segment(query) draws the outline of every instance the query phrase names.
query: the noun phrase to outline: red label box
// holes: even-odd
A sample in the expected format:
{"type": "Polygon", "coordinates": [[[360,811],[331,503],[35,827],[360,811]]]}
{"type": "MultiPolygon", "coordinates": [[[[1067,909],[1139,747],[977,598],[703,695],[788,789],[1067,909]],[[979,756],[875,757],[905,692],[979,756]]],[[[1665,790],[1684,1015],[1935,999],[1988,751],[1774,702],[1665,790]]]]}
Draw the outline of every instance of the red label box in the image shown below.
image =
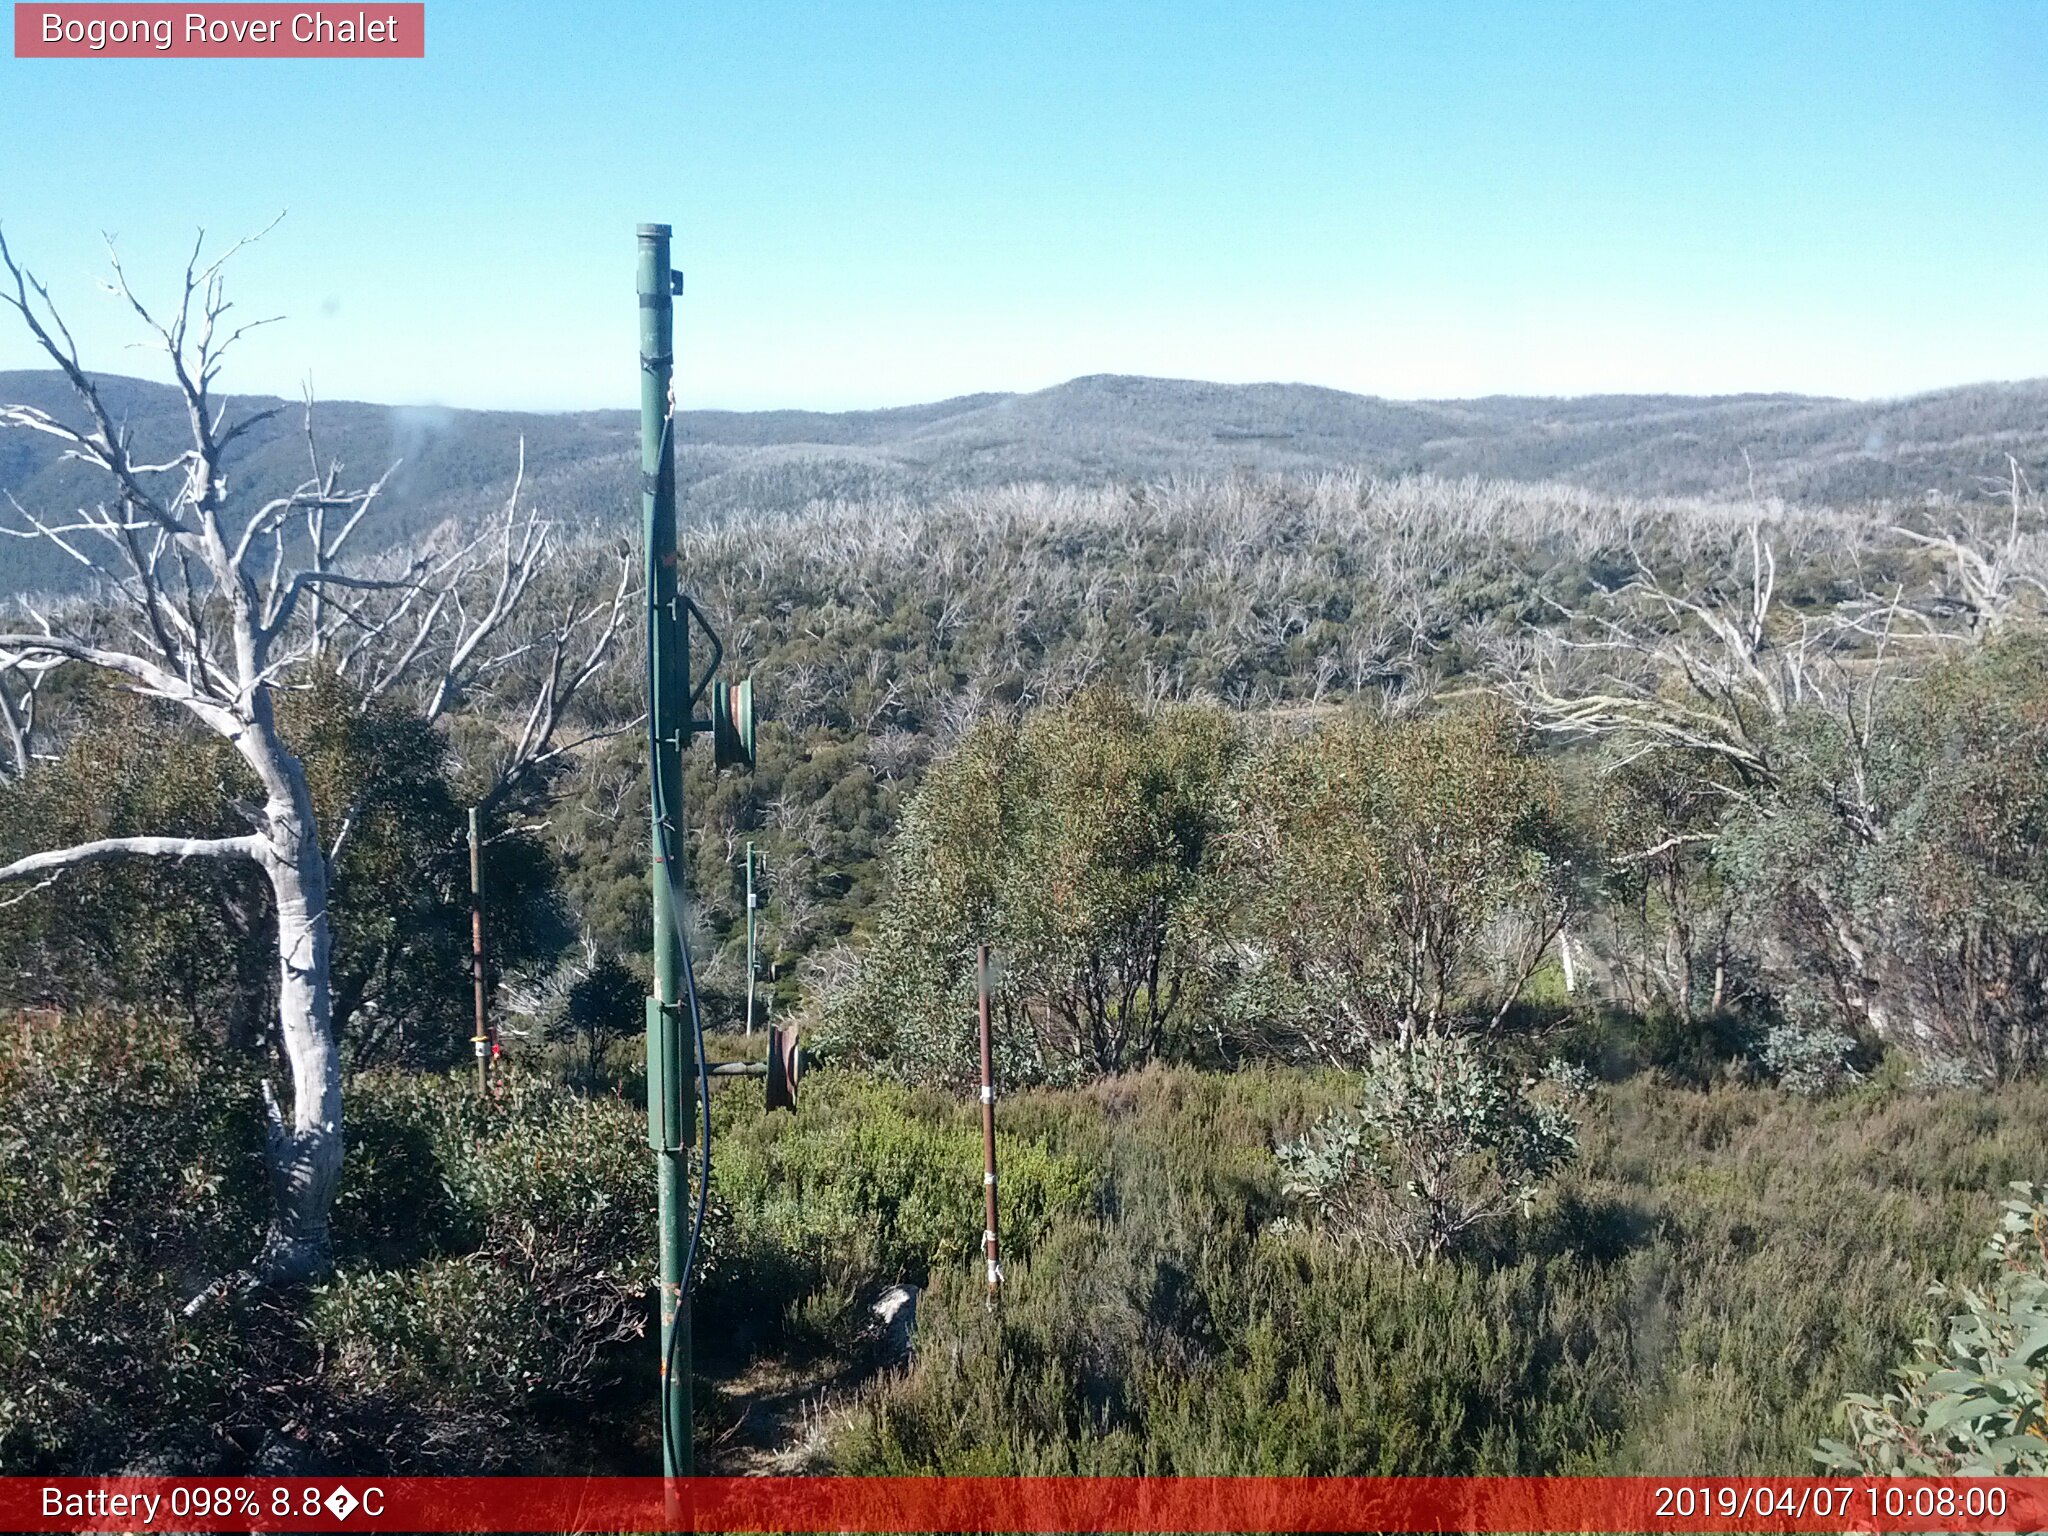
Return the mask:
{"type": "Polygon", "coordinates": [[[117,0],[97,0],[93,3],[22,3],[14,4],[14,51],[17,58],[419,58],[425,57],[425,4],[363,0],[342,4],[220,3],[214,4],[121,3],[117,0]]]}
{"type": "Polygon", "coordinates": [[[1740,1478],[1291,1478],[1287,1477],[1033,1478],[603,1478],[40,1479],[0,1476],[0,1529],[23,1532],[454,1532],[589,1531],[729,1533],[1367,1533],[1739,1533],[1743,1536],[1820,1536],[1824,1533],[2034,1532],[2048,1526],[2048,1479],[1740,1478]]]}

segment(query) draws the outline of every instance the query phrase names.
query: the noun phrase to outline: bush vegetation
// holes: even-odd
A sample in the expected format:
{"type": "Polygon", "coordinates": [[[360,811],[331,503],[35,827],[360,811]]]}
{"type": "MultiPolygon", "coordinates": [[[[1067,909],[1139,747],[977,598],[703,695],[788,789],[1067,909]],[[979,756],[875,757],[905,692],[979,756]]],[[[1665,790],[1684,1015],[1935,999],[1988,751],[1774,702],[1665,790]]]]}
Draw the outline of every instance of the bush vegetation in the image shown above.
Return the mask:
{"type": "MultiPolygon", "coordinates": [[[[466,1011],[470,922],[464,788],[436,731],[401,709],[363,702],[347,683],[325,674],[308,691],[284,695],[280,724],[306,766],[316,808],[334,826],[353,807],[349,858],[333,891],[335,1024],[350,1058],[441,1067],[466,1048],[466,1034],[446,1026],[466,1011]]],[[[277,964],[261,936],[274,929],[271,895],[261,875],[241,862],[126,860],[88,866],[0,909],[0,1006],[173,1009],[233,1052],[274,1047],[277,964]]],[[[0,792],[0,848],[6,855],[96,838],[137,835],[228,836],[244,830],[249,785],[228,743],[187,725],[177,711],[92,683],[63,721],[48,762],[0,792]]],[[[512,969],[560,946],[570,928],[546,844],[515,832],[486,844],[485,875],[492,893],[493,970],[512,969]]]]}
{"type": "MultiPolygon", "coordinates": [[[[1645,504],[1552,489],[1326,476],[1073,491],[1034,487],[726,521],[686,539],[689,579],[760,682],[767,716],[751,781],[688,766],[697,969],[715,1025],[742,1009],[740,842],[767,853],[766,986],[821,1049],[795,1116],[766,1115],[751,1084],[721,1083],[698,1334],[709,1368],[733,1378],[767,1358],[852,1370],[869,1302],[890,1283],[926,1285],[913,1364],[839,1395],[815,1460],[846,1472],[1802,1472],[1851,1393],[1845,1457],[1887,1468],[1989,1454],[2027,1427],[2037,1263],[2009,1232],[2010,1275],[1930,1333],[1927,1286],[1963,1283],[2005,1185],[2038,1178],[2048,1014],[2048,660],[2026,574],[2042,569],[2037,508],[2016,495],[2008,543],[1978,572],[1933,524],[1846,510],[1645,504]],[[971,1100],[974,948],[994,949],[1006,1298],[983,1305],[979,1109],[971,1100]],[[1882,1394],[1917,1337],[1941,1348],[1882,1394]]],[[[102,864],[0,904],[0,995],[21,1026],[0,1045],[0,1469],[645,1470],[652,1233],[636,1030],[649,934],[644,779],[632,733],[582,743],[553,780],[554,802],[487,844],[494,998],[512,1053],[488,1102],[455,1064],[470,1031],[463,812],[500,721],[435,732],[324,677],[280,705],[321,807],[358,807],[333,910],[349,1156],[335,1209],[333,1276],[184,1316],[183,1303],[246,1256],[265,1223],[263,1156],[250,1107],[275,1064],[261,888],[220,867],[102,864]]],[[[60,668],[47,682],[33,756],[0,790],[0,860],[63,837],[238,831],[238,783],[217,746],[60,668]]],[[[631,719],[632,669],[592,682],[594,719],[631,719]]],[[[549,580],[581,591],[614,555],[593,545],[549,580]]],[[[704,1395],[706,1450],[732,1426],[704,1395]]]]}
{"type": "Polygon", "coordinates": [[[1541,1190],[1576,1154],[1575,1123],[1563,1105],[1532,1092],[1533,1083],[1517,1083],[1482,1055],[1469,1037],[1424,1034],[1407,1043],[1376,1046],[1359,1074],[1359,1101],[1323,1117],[1305,1135],[1278,1146],[1282,1192],[1303,1202],[1325,1232],[1400,1254],[1412,1262],[1433,1261],[1504,1217],[1529,1214],[1541,1190]]]}
{"type": "Polygon", "coordinates": [[[1937,1476],[2040,1476],[2048,1467],[2048,1207],[2038,1186],[2016,1181],[1983,1257],[1997,1268],[1993,1283],[1986,1287],[1935,1285],[1930,1293],[1938,1303],[1960,1303],[1962,1308],[1939,1322],[1944,1338],[1916,1340],[1914,1358],[1896,1371],[1898,1386],[1880,1397],[1856,1392],[1844,1400],[1842,1415],[1853,1439],[1822,1441],[1819,1458],[1833,1468],[1866,1475],[1937,1476]]]}
{"type": "MultiPolygon", "coordinates": [[[[484,1100],[468,1073],[373,1070],[351,1080],[350,1176],[335,1206],[337,1274],[323,1285],[183,1317],[183,1303],[225,1269],[265,1219],[263,1161],[245,1105],[255,1085],[181,1025],[94,1013],[43,1017],[0,1040],[0,1466],[8,1472],[198,1467],[213,1470],[625,1470],[645,1448],[635,1410],[649,1388],[643,1349],[651,1291],[653,1178],[641,1105],[514,1071],[484,1100]]],[[[978,1248],[981,1209],[979,1116],[953,1101],[859,1078],[825,1076],[795,1117],[767,1115],[738,1089],[717,1089],[719,1164],[699,1291],[699,1324],[713,1353],[767,1345],[813,1351],[849,1346],[862,1324],[861,1304],[888,1282],[922,1282],[978,1248]]],[[[1100,1176],[1083,1150],[1008,1131],[1001,1137],[1009,1244],[1025,1255],[1051,1226],[1095,1209],[1100,1176]]]]}
{"type": "Polygon", "coordinates": [[[338,1274],[305,1295],[262,1296],[185,1317],[183,1304],[233,1264],[267,1217],[263,1160],[247,1105],[255,1084],[182,1026],[132,1016],[85,1014],[42,1018],[0,1051],[0,1465],[11,1471],[162,1469],[553,1466],[588,1450],[562,1416],[566,1407],[588,1407],[617,1385],[625,1357],[613,1347],[640,1333],[650,1272],[645,1218],[653,1174],[634,1136],[645,1114],[516,1077],[488,1104],[462,1075],[366,1074],[352,1082],[351,1176],[335,1210],[338,1274]]]}
{"type": "Polygon", "coordinates": [[[1339,1073],[1249,1068],[1226,1075],[1157,1068],[1077,1091],[1041,1092],[1010,1107],[1031,1130],[1057,1125],[1058,1144],[1096,1142],[1108,1177],[1097,1212],[1056,1225],[1010,1273],[1000,1314],[990,1316],[971,1267],[944,1270],[923,1302],[916,1364],[859,1403],[827,1449],[826,1464],[849,1473],[1372,1474],[1376,1473],[1809,1474],[1845,1392],[1871,1390],[1928,1326],[1926,1286],[1968,1268],[2007,1176],[2037,1163],[2032,1121],[2048,1104],[2040,1083],[1932,1094],[1877,1082],[1819,1103],[1759,1085],[1676,1090],[1649,1074],[1598,1088],[1581,1113],[1580,1155],[1520,1221],[1468,1252],[1422,1267],[1291,1224],[1272,1151],[1357,1091],[1339,1073]]]}

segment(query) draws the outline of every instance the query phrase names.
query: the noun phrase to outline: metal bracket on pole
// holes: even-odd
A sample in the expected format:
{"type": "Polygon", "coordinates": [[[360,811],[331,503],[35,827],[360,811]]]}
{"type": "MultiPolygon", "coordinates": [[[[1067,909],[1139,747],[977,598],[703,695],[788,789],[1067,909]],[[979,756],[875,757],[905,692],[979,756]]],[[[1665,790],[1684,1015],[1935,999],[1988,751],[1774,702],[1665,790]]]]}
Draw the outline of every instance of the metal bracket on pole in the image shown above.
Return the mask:
{"type": "Polygon", "coordinates": [[[712,734],[715,768],[736,767],[750,772],[755,766],[755,718],[750,677],[729,683],[717,681],[717,671],[725,653],[722,640],[694,600],[679,590],[678,601],[682,614],[696,625],[712,647],[711,658],[701,678],[692,680],[688,700],[691,731],[712,734]],[[709,693],[712,710],[708,716],[696,717],[695,708],[709,693]]]}
{"type": "Polygon", "coordinates": [[[653,1151],[670,1154],[685,1151],[695,1142],[691,1082],[679,1047],[679,1032],[685,1027],[678,1008],[652,998],[645,999],[646,1027],[646,1057],[648,1092],[648,1145],[653,1151]]]}
{"type": "Polygon", "coordinates": [[[690,686],[689,705],[693,710],[715,677],[724,655],[724,649],[722,641],[694,600],[685,593],[678,591],[677,598],[680,610],[685,617],[696,624],[712,647],[711,659],[701,680],[694,680],[690,686]]]}
{"type": "Polygon", "coordinates": [[[798,1087],[804,1068],[804,1059],[796,1026],[770,1026],[767,1032],[767,1048],[764,1060],[755,1062],[724,1062],[707,1067],[709,1078],[756,1077],[766,1078],[766,1109],[795,1110],[798,1087]]]}

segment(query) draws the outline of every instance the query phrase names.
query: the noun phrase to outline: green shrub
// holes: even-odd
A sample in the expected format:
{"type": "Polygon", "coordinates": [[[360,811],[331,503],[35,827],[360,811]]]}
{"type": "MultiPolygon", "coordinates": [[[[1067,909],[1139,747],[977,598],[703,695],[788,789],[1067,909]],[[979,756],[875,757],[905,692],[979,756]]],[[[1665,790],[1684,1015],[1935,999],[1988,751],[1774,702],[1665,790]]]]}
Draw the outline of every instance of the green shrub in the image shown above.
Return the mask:
{"type": "MultiPolygon", "coordinates": [[[[333,1020],[350,1061],[443,1066],[466,1054],[470,931],[462,788],[450,778],[448,743],[438,731],[389,701],[367,702],[331,672],[279,697],[280,728],[302,759],[320,826],[352,828],[331,892],[333,1020]]],[[[57,1003],[79,1011],[107,1005],[147,1012],[175,1012],[238,1049],[258,1048],[274,1033],[277,962],[269,885],[251,862],[235,860],[176,861],[144,858],[87,865],[0,908],[0,1005],[57,1003]]],[[[228,742],[193,727],[182,710],[94,683],[61,738],[61,751],[16,782],[0,782],[0,862],[49,847],[127,834],[233,836],[248,830],[236,804],[257,788],[228,742]]],[[[484,845],[484,874],[492,900],[490,964],[514,967],[560,947],[564,936],[548,847],[533,836],[499,834],[484,845]]]]}
{"type": "Polygon", "coordinates": [[[382,1071],[357,1076],[346,1101],[346,1172],[338,1187],[331,1218],[338,1262],[344,1266],[366,1261],[387,1267],[468,1250],[481,1237],[474,1208],[457,1194],[450,1170],[491,1127],[489,1105],[478,1097],[471,1082],[457,1085],[437,1076],[382,1071]]]}
{"type": "Polygon", "coordinates": [[[1851,1439],[1822,1441],[1815,1458],[1833,1469],[1865,1475],[1924,1477],[1965,1475],[2038,1476],[2048,1473],[2048,1190],[2018,1182],[1984,1254],[2000,1268],[1989,1288],[1935,1286],[1930,1293],[1940,1302],[1961,1302],[1962,1309],[1943,1320],[1943,1337],[1917,1340],[1915,1359],[1895,1371],[1899,1386],[1880,1397],[1855,1393],[1845,1397],[1841,1413],[1851,1439]]]}
{"type": "MultiPolygon", "coordinates": [[[[978,1102],[831,1071],[807,1079],[796,1114],[766,1114],[754,1094],[719,1096],[728,1118],[717,1129],[714,1191],[731,1212],[731,1262],[710,1277],[707,1306],[724,1315],[776,1319],[786,1308],[821,1290],[841,1304],[889,1282],[926,1283],[935,1267],[965,1262],[979,1252],[983,1228],[982,1143],[978,1102]]],[[[1007,1128],[1008,1107],[999,1114],[998,1154],[1005,1252],[1026,1255],[1055,1221],[1091,1207],[1100,1179],[1081,1157],[1007,1128]]]]}
{"type": "Polygon", "coordinates": [[[168,1469],[214,1456],[221,1442],[246,1428],[248,1385],[261,1374],[271,1334],[262,1315],[239,1328],[217,1314],[187,1321],[179,1309],[201,1286],[245,1260],[262,1232],[268,1197],[250,1102],[256,1086],[242,1074],[193,1054],[178,1027],[140,1018],[96,1014],[35,1020],[0,1032],[0,1472],[113,1472],[146,1454],[168,1469]]]}
{"type": "Polygon", "coordinates": [[[1789,1008],[1834,1016],[1841,1026],[1867,1031],[1914,1057],[1965,1063],[1987,1078],[2033,1074],[2048,1066],[2048,1018],[2041,981],[2048,965],[2048,636],[2034,626],[1959,652],[1919,675],[1904,674],[1860,704],[1861,722],[1811,701],[1788,711],[1772,745],[1781,765],[1767,796],[1732,821],[1714,856],[1764,931],[1774,990],[1789,1008]]]}
{"type": "MultiPolygon", "coordinates": [[[[540,1455],[531,1416],[596,1404],[628,1367],[617,1346],[643,1335],[653,1274],[653,1172],[645,1145],[645,1113],[620,1101],[576,1097],[540,1080],[508,1074],[493,1100],[479,1099],[468,1077],[377,1074],[356,1080],[350,1178],[337,1208],[339,1248],[385,1262],[351,1262],[310,1296],[304,1328],[322,1356],[327,1405],[353,1455],[393,1466],[488,1469],[540,1455]]],[[[703,1259],[715,1268],[723,1223],[712,1220],[703,1259]]]]}
{"type": "Polygon", "coordinates": [[[510,1076],[500,1097],[479,1101],[469,1075],[370,1074],[350,1084],[347,1161],[334,1215],[339,1274],[314,1290],[272,1293],[182,1316],[185,1300],[244,1261],[259,1240],[269,1205],[248,1076],[172,1026],[136,1019],[84,1015],[0,1032],[0,1470],[73,1472],[355,1469],[480,1470],[509,1463],[572,1469],[589,1441],[561,1420],[566,1410],[588,1416],[632,1366],[618,1346],[642,1333],[650,1296],[653,1192],[641,1110],[618,1101],[578,1099],[544,1082],[510,1076]]]}
{"type": "Polygon", "coordinates": [[[1850,1034],[1823,1022],[1798,1023],[1787,1021],[1773,1025],[1764,1034],[1756,1051],[1763,1068],[1787,1091],[1807,1097],[1826,1095],[1862,1077],[1854,1062],[1859,1043],[1850,1034]]]}
{"type": "Polygon", "coordinates": [[[1534,1002],[1529,986],[1581,896],[1575,871],[1586,863],[1562,814],[1561,786],[1551,765],[1527,752],[1503,711],[1467,705],[1391,722],[1354,708],[1297,735],[1280,734],[1237,780],[1216,905],[1225,954],[1227,1024],[1242,1054],[1316,1060],[1358,1061],[1378,1042],[1467,1025],[1503,1023],[1518,1000],[1534,1002]]]}
{"type": "Polygon", "coordinates": [[[1798,1474],[1843,1394],[1880,1378],[1921,1328],[1924,1284],[1966,1262],[2005,1182],[2036,1164],[2048,1085],[1929,1095],[1865,1084],[1820,1102],[1734,1083],[1697,1093],[1642,1078],[1600,1088],[1580,1113],[1580,1155],[1499,1245],[1417,1267],[1365,1248],[1272,1231],[1286,1205],[1273,1152],[1353,1094],[1343,1076],[1271,1069],[1207,1075],[1174,1068],[1016,1100],[1007,1113],[1016,1129],[1082,1153],[1104,1182],[1092,1208],[1057,1219],[1009,1275],[999,1316],[989,1317],[973,1265],[938,1266],[920,1308],[916,1361],[863,1396],[826,1447],[832,1470],[851,1473],[1247,1473],[1798,1474]]]}
{"type": "Polygon", "coordinates": [[[1183,705],[1147,709],[1115,690],[1094,689],[1013,722],[984,719],[932,770],[906,814],[890,860],[890,895],[854,986],[832,1019],[836,1036],[853,1053],[914,1082],[958,1086],[974,1078],[973,996],[975,946],[992,945],[1004,969],[996,995],[998,1065],[1004,1082],[1072,1082],[1140,1065],[1180,1044],[1194,1010],[1200,985],[1200,919],[1209,902],[1212,850],[1227,811],[1225,782],[1239,746],[1237,722],[1218,708],[1183,705]]]}
{"type": "Polygon", "coordinates": [[[1540,1189],[1575,1155],[1574,1122],[1557,1102],[1536,1097],[1492,1065],[1473,1041],[1463,1036],[1421,1035],[1409,1046],[1375,1046],[1364,1070],[1357,1107],[1334,1111],[1303,1136],[1279,1147],[1283,1192],[1306,1203],[1323,1227],[1341,1238],[1395,1251],[1413,1262],[1434,1260],[1477,1229],[1517,1210],[1526,1215],[1540,1189]]]}
{"type": "Polygon", "coordinates": [[[989,1316],[971,1266],[939,1270],[920,1311],[918,1363],[871,1394],[833,1447],[834,1470],[867,1474],[1300,1474],[1541,1470],[1566,1464],[1622,1412],[1629,1374],[1626,1335],[1592,1329],[1587,1268],[1526,1260],[1491,1269],[1452,1263],[1419,1269],[1351,1247],[1271,1234],[1272,1218],[1284,1208],[1270,1146],[1332,1104],[1339,1082],[1295,1073],[1196,1074],[1159,1071],[1100,1085],[1079,1103],[1093,1111],[1109,1181],[1098,1211],[1060,1221],[1010,1274],[998,1315],[989,1316]]]}

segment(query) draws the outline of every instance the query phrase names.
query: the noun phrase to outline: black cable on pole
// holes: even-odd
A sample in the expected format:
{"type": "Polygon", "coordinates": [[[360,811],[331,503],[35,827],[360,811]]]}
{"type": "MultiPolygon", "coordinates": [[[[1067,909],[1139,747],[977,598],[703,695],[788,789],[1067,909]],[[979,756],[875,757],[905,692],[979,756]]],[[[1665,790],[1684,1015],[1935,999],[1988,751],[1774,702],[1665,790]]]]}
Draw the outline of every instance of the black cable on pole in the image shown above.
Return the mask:
{"type": "MultiPolygon", "coordinates": [[[[674,878],[679,828],[672,822],[664,791],[654,701],[657,682],[651,628],[654,616],[650,603],[647,659],[649,764],[654,828],[661,841],[663,876],[670,900],[670,919],[682,960],[685,999],[689,1010],[698,1075],[698,1093],[702,1122],[699,1186],[690,1234],[678,1283],[676,1319],[692,1289],[711,1176],[711,1114],[702,1018],[690,947],[684,925],[682,895],[674,878]]],[[[677,1383],[677,1354],[681,1328],[671,1325],[666,1348],[665,1365],[668,1382],[677,1383]]],[[[664,1394],[664,1435],[673,1445],[681,1436],[674,1418],[671,1396],[664,1394]]],[[[671,426],[664,421],[662,451],[666,454],[671,426]]]]}

